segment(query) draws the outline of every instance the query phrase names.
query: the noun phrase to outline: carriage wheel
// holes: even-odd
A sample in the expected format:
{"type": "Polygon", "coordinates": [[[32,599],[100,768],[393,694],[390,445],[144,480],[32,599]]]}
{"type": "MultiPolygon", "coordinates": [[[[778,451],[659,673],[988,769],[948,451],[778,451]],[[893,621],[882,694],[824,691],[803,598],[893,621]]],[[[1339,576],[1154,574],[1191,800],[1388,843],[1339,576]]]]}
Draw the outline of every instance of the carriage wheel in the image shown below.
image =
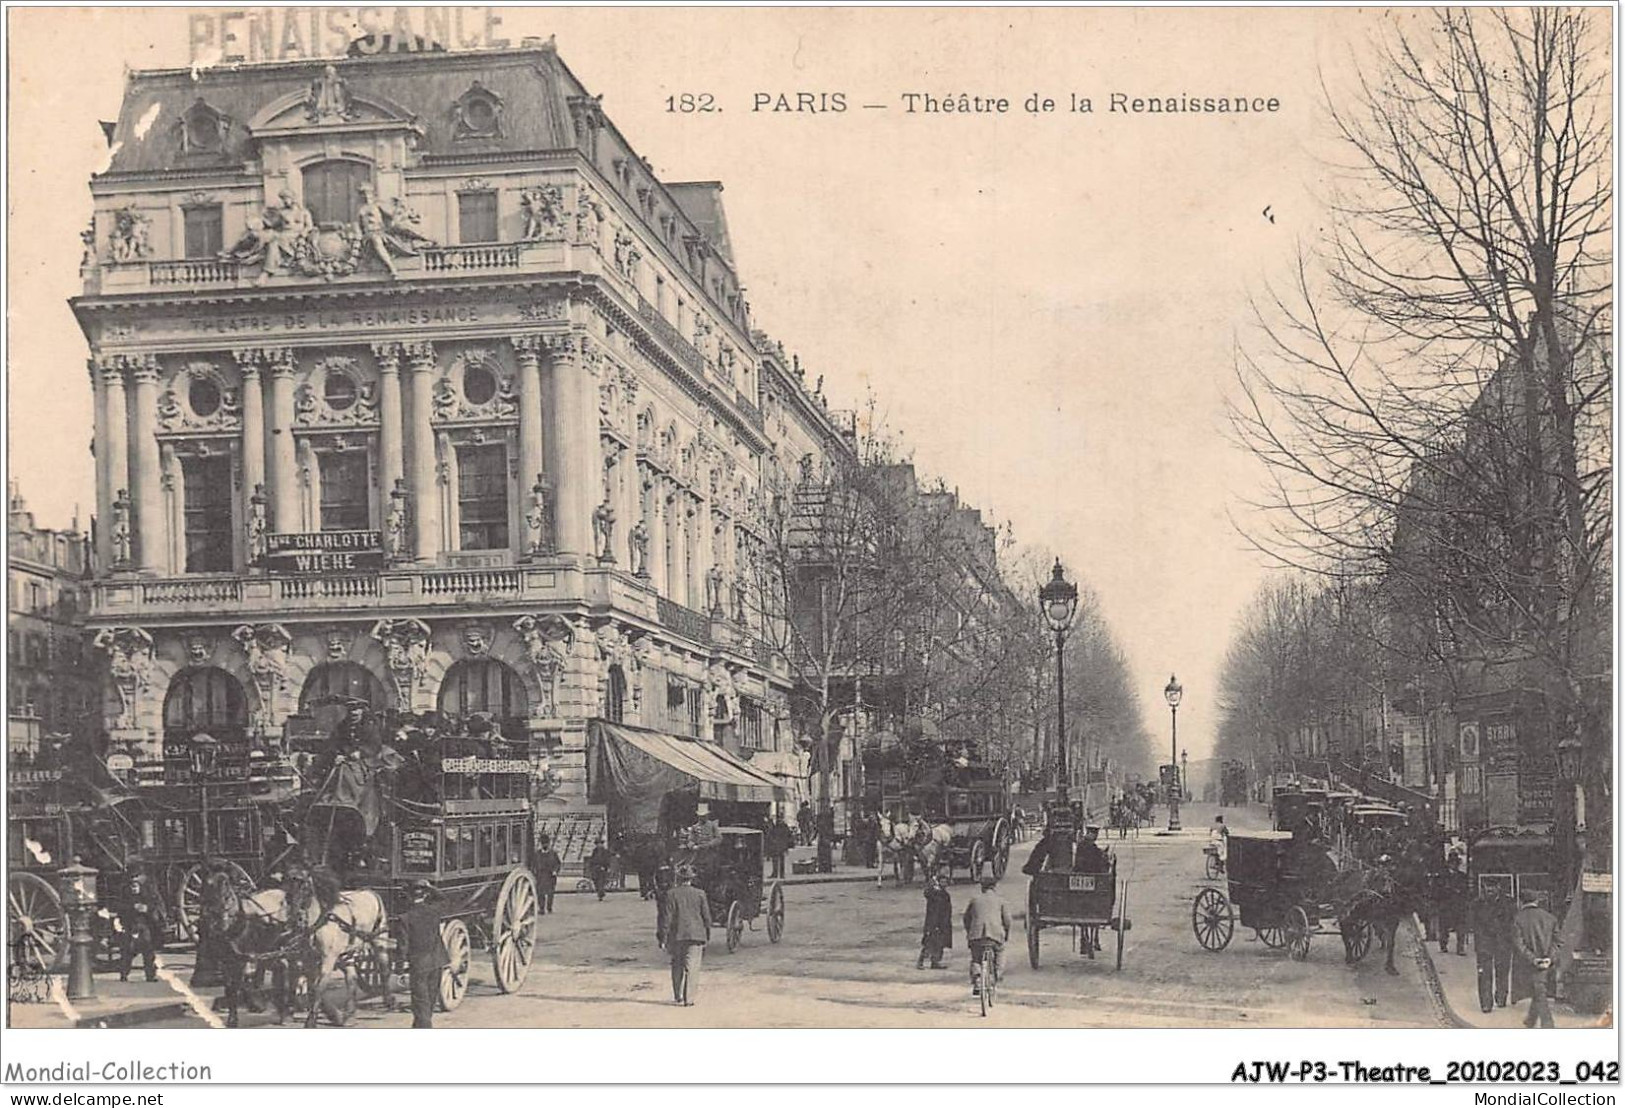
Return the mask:
{"type": "Polygon", "coordinates": [[[1357,925],[1357,931],[1351,936],[1349,954],[1355,962],[1362,960],[1371,947],[1373,939],[1373,928],[1368,922],[1362,921],[1357,925]]]}
{"type": "Polygon", "coordinates": [[[1204,888],[1198,894],[1193,905],[1192,916],[1193,930],[1200,945],[1206,950],[1214,952],[1224,949],[1230,942],[1234,932],[1234,919],[1231,905],[1222,892],[1213,888],[1204,888]]]}
{"type": "Polygon", "coordinates": [[[65,953],[67,932],[66,919],[58,894],[47,881],[32,873],[11,873],[8,880],[8,912],[7,945],[10,952],[9,961],[24,973],[37,976],[47,973],[57,966],[65,953]]]}
{"type": "Polygon", "coordinates": [[[1216,854],[1209,853],[1205,855],[1205,877],[1210,880],[1217,879],[1220,875],[1219,860],[1216,854]]]}
{"type": "MultiPolygon", "coordinates": [[[[386,989],[391,983],[389,978],[392,968],[389,954],[368,943],[357,957],[355,963],[356,981],[362,997],[367,998],[384,995],[386,989]]],[[[393,1009],[393,995],[389,1006],[393,1009]]]]}
{"type": "MultiPolygon", "coordinates": [[[[181,942],[196,942],[204,881],[202,864],[195,864],[185,869],[176,885],[175,902],[176,930],[181,942]]],[[[256,883],[243,867],[234,862],[226,861],[225,866],[240,894],[247,895],[256,891],[256,883]]]]}
{"type": "Polygon", "coordinates": [[[1279,949],[1287,945],[1287,935],[1285,929],[1280,926],[1273,926],[1255,929],[1255,934],[1266,946],[1272,949],[1279,949]]]}
{"type": "Polygon", "coordinates": [[[771,943],[779,943],[783,934],[786,914],[785,899],[782,886],[778,881],[772,885],[769,901],[767,920],[767,932],[771,943]]]}
{"type": "Polygon", "coordinates": [[[1026,921],[1027,942],[1030,966],[1036,971],[1040,966],[1040,938],[1041,922],[1037,909],[1036,889],[1029,888],[1028,907],[1026,921]]]}
{"type": "Polygon", "coordinates": [[[1289,913],[1286,922],[1286,930],[1290,956],[1293,960],[1301,962],[1307,960],[1311,939],[1311,926],[1306,912],[1302,906],[1294,906],[1289,913]]]}
{"type": "Polygon", "coordinates": [[[513,869],[507,876],[500,891],[493,914],[491,930],[491,957],[497,984],[503,993],[515,993],[524,982],[533,959],[538,927],[538,902],[534,880],[527,869],[513,869]]]}
{"type": "Polygon", "coordinates": [[[448,965],[443,969],[438,998],[440,1009],[448,1012],[456,1009],[462,1002],[467,993],[470,977],[472,958],[472,947],[469,930],[466,923],[460,919],[450,919],[441,924],[441,935],[448,954],[448,965]]]}
{"type": "Polygon", "coordinates": [[[968,868],[972,881],[980,881],[986,862],[986,847],[982,839],[977,839],[972,845],[969,855],[969,863],[968,868]]]}
{"type": "Polygon", "coordinates": [[[729,953],[736,951],[742,935],[743,927],[742,906],[735,900],[730,902],[726,915],[726,948],[729,953]]]}
{"type": "Polygon", "coordinates": [[[1122,969],[1127,921],[1119,917],[1116,928],[1116,951],[1115,968],[1118,972],[1122,969]]]}
{"type": "Polygon", "coordinates": [[[993,849],[991,859],[995,878],[1002,879],[1007,869],[1012,840],[1010,825],[1002,818],[996,826],[993,839],[993,849]]]}

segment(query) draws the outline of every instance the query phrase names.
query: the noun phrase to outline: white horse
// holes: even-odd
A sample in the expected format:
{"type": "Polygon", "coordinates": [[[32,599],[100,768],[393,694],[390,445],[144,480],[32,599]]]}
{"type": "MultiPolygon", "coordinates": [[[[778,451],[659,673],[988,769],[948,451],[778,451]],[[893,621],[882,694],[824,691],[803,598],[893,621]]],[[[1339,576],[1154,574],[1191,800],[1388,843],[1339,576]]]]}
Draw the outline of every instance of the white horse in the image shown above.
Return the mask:
{"type": "Polygon", "coordinates": [[[877,886],[883,883],[885,864],[888,857],[892,863],[895,878],[899,884],[911,883],[916,862],[928,872],[934,871],[952,839],[952,829],[946,824],[932,825],[923,818],[911,815],[895,821],[883,814],[880,818],[880,865],[877,871],[877,886]]]}
{"type": "Polygon", "coordinates": [[[342,1022],[348,1023],[355,1013],[358,986],[356,962],[364,958],[383,964],[383,997],[386,1008],[391,1007],[389,957],[385,934],[387,918],[383,900],[374,892],[368,889],[341,891],[317,881],[309,895],[301,896],[303,921],[310,940],[310,955],[307,968],[311,1001],[306,1027],[315,1027],[324,985],[337,972],[345,983],[345,1007],[341,1015],[342,1022]]]}

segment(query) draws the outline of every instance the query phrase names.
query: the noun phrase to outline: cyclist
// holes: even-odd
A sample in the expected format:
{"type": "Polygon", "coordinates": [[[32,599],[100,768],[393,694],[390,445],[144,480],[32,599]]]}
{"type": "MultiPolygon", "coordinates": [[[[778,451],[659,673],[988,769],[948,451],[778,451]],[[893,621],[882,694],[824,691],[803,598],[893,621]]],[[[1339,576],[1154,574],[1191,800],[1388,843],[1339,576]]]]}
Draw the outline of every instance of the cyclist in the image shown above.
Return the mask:
{"type": "Polygon", "coordinates": [[[979,995],[980,989],[976,966],[984,956],[995,983],[1001,979],[1002,948],[1009,938],[1011,922],[1008,908],[996,890],[998,878],[987,870],[981,878],[981,891],[972,897],[963,913],[963,923],[970,952],[971,978],[974,995],[979,995]]]}

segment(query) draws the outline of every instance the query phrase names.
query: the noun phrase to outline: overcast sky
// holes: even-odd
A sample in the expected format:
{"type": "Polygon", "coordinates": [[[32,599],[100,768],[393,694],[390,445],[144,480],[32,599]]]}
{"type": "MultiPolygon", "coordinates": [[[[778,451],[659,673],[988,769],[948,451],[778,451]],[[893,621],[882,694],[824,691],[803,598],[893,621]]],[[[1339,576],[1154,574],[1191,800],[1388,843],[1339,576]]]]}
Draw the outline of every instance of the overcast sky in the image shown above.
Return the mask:
{"type": "MultiPolygon", "coordinates": [[[[1050,548],[1094,587],[1128,655],[1154,735],[1167,735],[1160,690],[1173,670],[1186,687],[1180,738],[1193,757],[1205,756],[1213,736],[1217,674],[1233,620],[1265,572],[1228,521],[1259,475],[1225,438],[1223,399],[1249,293],[1286,269],[1297,241],[1313,239],[1323,219],[1315,198],[1326,134],[1318,99],[1322,74],[1336,88],[1382,15],[1358,10],[503,10],[504,34],[555,36],[562,57],[664,180],[722,180],[737,263],[759,326],[786,342],[837,407],[853,406],[870,388],[928,476],[939,476],[1025,542],[1050,548]],[[1153,116],[1109,112],[1111,93],[1133,96],[1276,97],[1275,114],[1153,116]],[[1007,115],[906,114],[904,92],[1009,98],[1007,115]],[[844,92],[844,114],[752,113],[755,93],[844,92]],[[711,92],[721,112],[668,114],[667,96],[711,92]],[[1021,105],[1033,92],[1057,101],[1054,113],[1031,117],[1021,105]],[[1072,94],[1092,100],[1094,114],[1069,113],[1072,94]]],[[[62,526],[94,505],[85,345],[65,301],[78,290],[79,236],[90,210],[87,182],[106,157],[98,120],[116,118],[125,69],[187,64],[187,10],[10,10],[9,412],[11,473],[43,525],[62,526]]]]}

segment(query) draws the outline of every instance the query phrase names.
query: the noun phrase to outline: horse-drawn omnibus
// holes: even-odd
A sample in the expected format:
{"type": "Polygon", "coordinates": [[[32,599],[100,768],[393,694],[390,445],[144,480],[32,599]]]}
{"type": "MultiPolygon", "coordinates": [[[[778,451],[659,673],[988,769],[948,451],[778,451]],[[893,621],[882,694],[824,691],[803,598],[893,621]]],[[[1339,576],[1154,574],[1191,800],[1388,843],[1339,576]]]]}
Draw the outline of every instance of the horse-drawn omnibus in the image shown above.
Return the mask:
{"type": "MultiPolygon", "coordinates": [[[[430,737],[398,750],[360,754],[336,763],[304,813],[302,842],[308,861],[337,871],[346,890],[371,890],[383,904],[387,928],[405,916],[411,884],[424,879],[437,890],[442,908],[442,934],[451,961],[443,975],[439,1002],[447,1011],[459,1006],[467,992],[475,946],[488,951],[497,988],[506,994],[518,990],[528,974],[537,940],[539,907],[533,864],[535,818],[530,793],[533,768],[527,743],[488,733],[477,736],[430,737]]],[[[405,973],[404,946],[373,942],[355,952],[363,993],[383,992],[385,973],[405,973]]]]}
{"type": "MultiPolygon", "coordinates": [[[[1011,795],[1004,777],[982,763],[944,758],[938,748],[930,747],[931,756],[884,750],[865,759],[871,783],[867,802],[892,823],[914,824],[919,816],[943,842],[936,840],[932,860],[950,881],[957,869],[978,880],[989,865],[996,876],[1003,877],[1014,838],[1011,795]]],[[[900,857],[898,869],[905,882],[912,879],[914,856],[900,857]]]]}
{"type": "Polygon", "coordinates": [[[1220,780],[1219,799],[1219,807],[1240,807],[1247,805],[1249,779],[1247,762],[1228,758],[1222,763],[1220,780]]]}

